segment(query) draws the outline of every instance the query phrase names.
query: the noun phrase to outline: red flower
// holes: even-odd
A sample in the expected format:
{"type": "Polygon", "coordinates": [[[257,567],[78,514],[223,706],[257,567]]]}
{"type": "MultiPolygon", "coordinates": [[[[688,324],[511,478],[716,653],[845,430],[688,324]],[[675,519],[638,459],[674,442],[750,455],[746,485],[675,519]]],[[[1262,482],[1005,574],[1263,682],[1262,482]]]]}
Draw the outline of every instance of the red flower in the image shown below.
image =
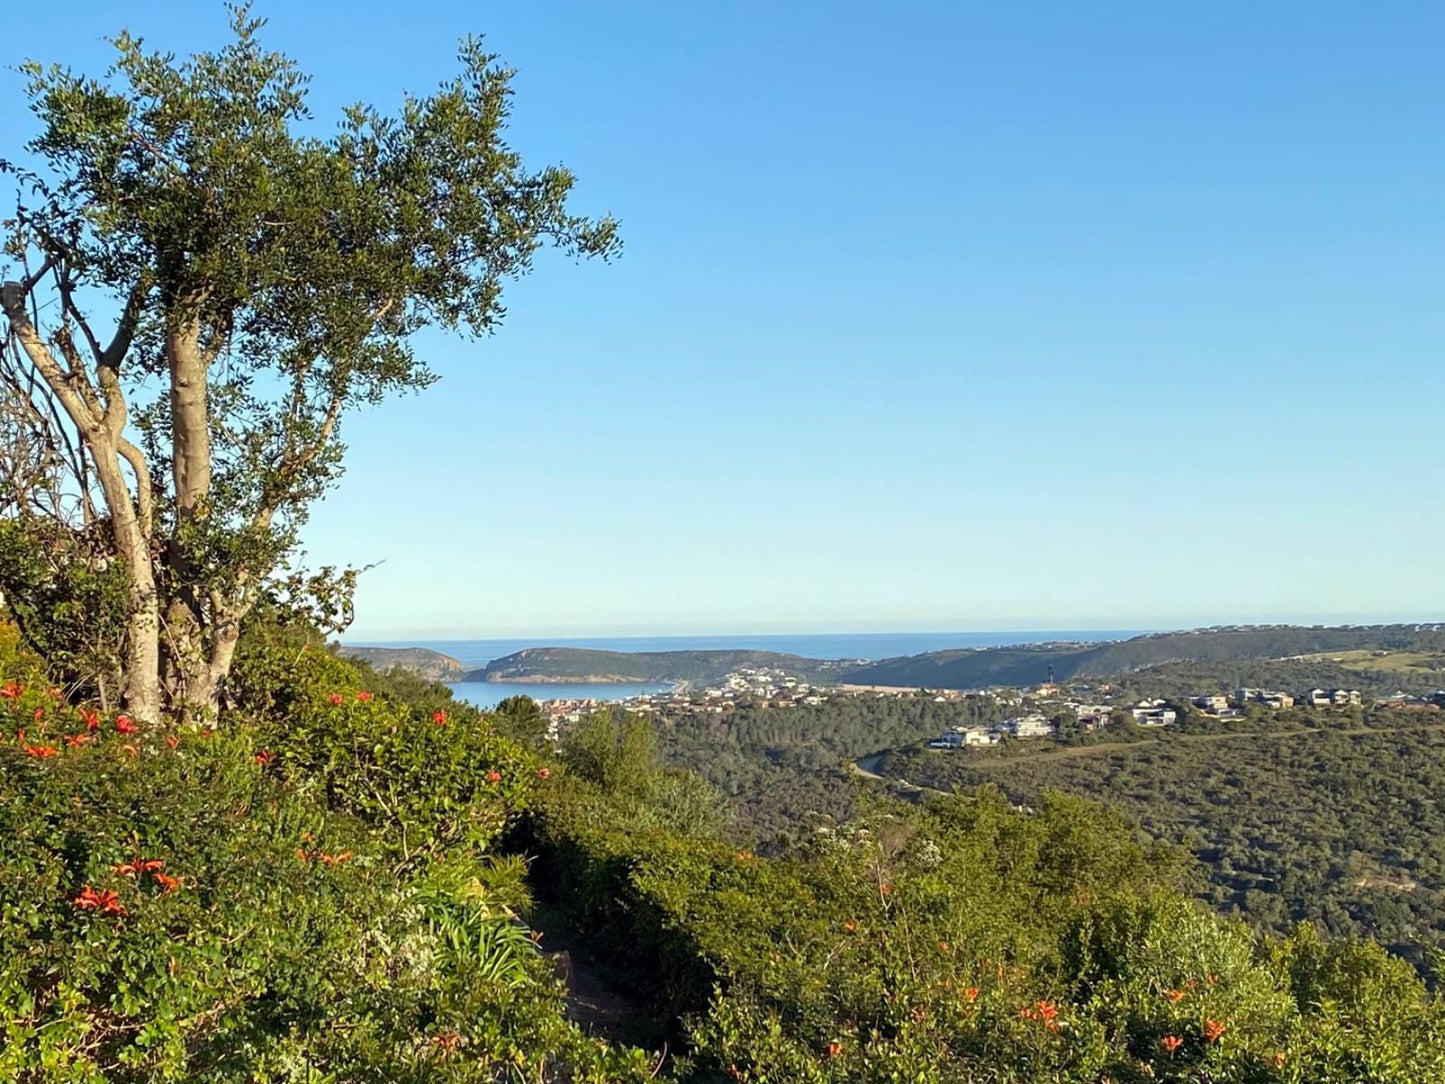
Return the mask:
{"type": "Polygon", "coordinates": [[[74,900],[75,905],[83,909],[99,910],[105,913],[126,914],[126,910],[119,902],[118,894],[113,891],[107,890],[97,892],[92,886],[87,885],[74,900]]]}
{"type": "Polygon", "coordinates": [[[181,882],[179,878],[173,877],[157,871],[154,875],[154,879],[162,888],[164,893],[168,894],[180,886],[181,882]]]}
{"type": "Polygon", "coordinates": [[[116,718],[115,728],[118,733],[123,734],[128,734],[135,733],[137,729],[136,725],[130,717],[126,715],[121,715],[116,718]]]}
{"type": "Polygon", "coordinates": [[[177,736],[173,735],[167,735],[166,742],[169,748],[173,750],[177,748],[179,743],[177,736]]]}
{"type": "Polygon", "coordinates": [[[65,736],[64,740],[67,746],[74,748],[87,743],[92,739],[90,733],[81,733],[83,734],[69,735],[65,736]]]}
{"type": "Polygon", "coordinates": [[[548,767],[541,767],[537,773],[538,777],[542,779],[547,779],[550,774],[548,767]]]}
{"type": "Polygon", "coordinates": [[[446,725],[448,718],[445,711],[439,710],[433,713],[431,717],[434,724],[438,726],[442,726],[446,725]]]}
{"type": "Polygon", "coordinates": [[[1207,1042],[1212,1043],[1216,1042],[1226,1030],[1226,1026],[1222,1023],[1211,1019],[1206,1019],[1203,1028],[1203,1035],[1207,1042]]]}
{"type": "Polygon", "coordinates": [[[837,1057],[841,1052],[841,1042],[834,1040],[828,1044],[828,1053],[829,1057],[837,1057]]]}
{"type": "Polygon", "coordinates": [[[373,694],[368,691],[361,691],[357,693],[355,698],[357,702],[365,703],[371,701],[373,698],[373,694]]]}
{"type": "Polygon", "coordinates": [[[25,688],[12,679],[4,683],[0,688],[0,698],[11,699],[18,699],[22,694],[25,688]]]}
{"type": "Polygon", "coordinates": [[[264,766],[270,763],[274,758],[274,754],[267,750],[263,749],[255,754],[254,759],[257,764],[264,766]]]}
{"type": "Polygon", "coordinates": [[[95,732],[99,727],[100,717],[98,711],[84,709],[80,709],[80,714],[82,721],[86,724],[88,731],[95,732]]]}
{"type": "Polygon", "coordinates": [[[964,997],[967,1002],[972,1003],[976,1001],[979,993],[979,988],[976,986],[968,986],[964,992],[964,997]]]}
{"type": "Polygon", "coordinates": [[[492,770],[487,773],[486,778],[488,783],[496,784],[500,782],[502,777],[499,771],[492,770]]]}
{"type": "Polygon", "coordinates": [[[344,699],[340,693],[333,693],[328,698],[329,702],[334,706],[338,706],[342,704],[344,699]]]}
{"type": "Polygon", "coordinates": [[[27,755],[38,758],[43,759],[58,755],[58,749],[48,744],[42,745],[24,745],[23,750],[27,755]]]}
{"type": "Polygon", "coordinates": [[[1179,1037],[1171,1034],[1164,1036],[1161,1040],[1161,1045],[1172,1055],[1184,1041],[1179,1037]]]}

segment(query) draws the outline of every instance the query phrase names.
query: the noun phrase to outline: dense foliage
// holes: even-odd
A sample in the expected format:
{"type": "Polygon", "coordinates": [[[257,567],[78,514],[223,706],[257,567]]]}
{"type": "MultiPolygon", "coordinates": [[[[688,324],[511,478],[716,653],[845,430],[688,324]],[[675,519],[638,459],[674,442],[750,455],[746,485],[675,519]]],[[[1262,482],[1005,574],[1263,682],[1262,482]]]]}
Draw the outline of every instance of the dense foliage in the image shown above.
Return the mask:
{"type": "MultiPolygon", "coordinates": [[[[640,1081],[659,1072],[676,1081],[1138,1082],[1431,1081],[1445,1070],[1445,1020],[1410,968],[1370,942],[1324,941],[1307,925],[1264,940],[1188,898],[1182,854],[1141,845],[1132,826],[1096,805],[1050,793],[1022,812],[993,789],[911,805],[859,790],[851,819],[801,834],[785,856],[765,858],[730,838],[723,798],[688,771],[659,765],[658,734],[646,720],[600,712],[570,734],[558,754],[538,756],[535,710],[520,698],[488,717],[453,701],[446,689],[400,673],[378,674],[328,654],[314,637],[253,627],[237,667],[236,703],[221,729],[140,730],[126,717],[70,703],[8,633],[0,659],[0,1017],[3,1075],[22,1081],[640,1081]],[[567,937],[669,1044],[652,1053],[582,1031],[529,922],[535,895],[567,937]]],[[[923,699],[894,720],[904,730],[937,709],[923,699]]],[[[765,723],[740,724],[749,744],[767,741],[765,723]]]]}
{"type": "Polygon", "coordinates": [[[1410,650],[1445,653],[1445,629],[1438,625],[1389,625],[1385,626],[1327,627],[1271,626],[1200,630],[1154,634],[1100,644],[1046,644],[970,650],[941,651],[875,663],[845,674],[842,680],[866,684],[968,689],[997,685],[1023,686],[1042,682],[1051,675],[1060,680],[1076,677],[1101,678],[1178,661],[1208,664],[1260,659],[1275,660],[1331,652],[1357,650],[1410,650]]]}
{"type": "MultiPolygon", "coordinates": [[[[542,796],[529,822],[540,890],[567,903],[572,921],[633,987],[664,1013],[682,1013],[689,1052],[676,1073],[692,1081],[1131,1081],[1426,1081],[1445,1070],[1443,1020],[1407,966],[1369,943],[1325,943],[1307,926],[1281,941],[1257,941],[1243,926],[1213,916],[1176,890],[1181,868],[1169,855],[1140,849],[1125,823],[1077,800],[1051,796],[1033,813],[1016,812],[994,791],[933,801],[925,808],[888,803],[816,838],[788,858],[768,860],[708,839],[684,838],[637,814],[647,801],[634,794],[619,802],[601,787],[573,778],[542,796]]],[[[633,760],[630,777],[645,777],[647,764],[633,760]]]]}
{"type": "Polygon", "coordinates": [[[1338,727],[1299,727],[1272,734],[1160,735],[1148,743],[1008,757],[986,757],[918,750],[888,757],[878,769],[887,776],[945,790],[994,781],[1021,802],[1035,802],[1048,787],[1106,800],[1160,838],[1190,848],[1209,872],[1204,896],[1223,911],[1238,913],[1263,926],[1282,932],[1301,919],[1311,919],[1333,936],[1370,936],[1391,944],[1422,966],[1429,966],[1429,949],[1445,944],[1445,815],[1435,797],[1445,791],[1445,728],[1428,715],[1381,718],[1390,728],[1362,729],[1357,716],[1342,715],[1338,727]]]}
{"type": "Polygon", "coordinates": [[[12,643],[0,656],[0,994],[0,1078],[21,1081],[509,1081],[642,1079],[643,1057],[589,1040],[564,1018],[561,990],[516,913],[526,904],[525,867],[485,849],[539,782],[537,762],[459,705],[442,719],[366,688],[367,676],[313,649],[277,646],[256,651],[241,663],[253,709],[221,730],[142,731],[128,718],[70,706],[12,643]]]}

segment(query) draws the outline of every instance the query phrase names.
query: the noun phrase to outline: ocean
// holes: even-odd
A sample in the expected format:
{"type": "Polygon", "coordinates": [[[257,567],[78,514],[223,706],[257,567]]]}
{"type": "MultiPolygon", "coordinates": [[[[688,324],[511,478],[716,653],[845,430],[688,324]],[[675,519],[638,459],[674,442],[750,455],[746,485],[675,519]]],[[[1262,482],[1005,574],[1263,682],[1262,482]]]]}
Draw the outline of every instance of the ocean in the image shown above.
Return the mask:
{"type": "MultiPolygon", "coordinates": [[[[861,659],[873,661],[946,649],[990,647],[1056,641],[1100,641],[1130,638],[1146,630],[1034,630],[999,632],[942,632],[708,635],[697,636],[415,640],[407,641],[346,641],[354,646],[421,647],[444,653],[474,668],[529,647],[574,647],[626,652],[739,649],[764,650],[820,659],[861,659]]],[[[659,685],[609,684],[450,683],[458,698],[487,709],[508,696],[526,695],[536,699],[591,699],[615,701],[667,688],[659,685]]]]}

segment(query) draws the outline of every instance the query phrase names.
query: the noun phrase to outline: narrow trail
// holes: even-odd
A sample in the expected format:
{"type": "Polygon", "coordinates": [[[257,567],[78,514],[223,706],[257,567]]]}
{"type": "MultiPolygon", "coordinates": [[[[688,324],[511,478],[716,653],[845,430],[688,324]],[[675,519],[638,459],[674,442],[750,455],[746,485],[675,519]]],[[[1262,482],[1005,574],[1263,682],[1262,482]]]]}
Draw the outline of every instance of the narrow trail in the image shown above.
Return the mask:
{"type": "Polygon", "coordinates": [[[654,1050],[663,1045],[666,1028],[637,1000],[608,979],[582,942],[565,931],[558,920],[541,936],[540,949],[551,960],[555,974],[567,987],[567,1016],[588,1034],[614,1042],[654,1050]]]}

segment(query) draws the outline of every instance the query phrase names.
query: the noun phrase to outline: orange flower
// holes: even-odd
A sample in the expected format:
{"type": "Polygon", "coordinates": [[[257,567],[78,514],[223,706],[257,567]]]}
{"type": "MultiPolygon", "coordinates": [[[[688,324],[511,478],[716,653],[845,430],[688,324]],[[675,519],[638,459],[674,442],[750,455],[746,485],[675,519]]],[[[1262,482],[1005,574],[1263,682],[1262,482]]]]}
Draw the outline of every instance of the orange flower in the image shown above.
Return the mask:
{"type": "Polygon", "coordinates": [[[537,773],[538,777],[542,779],[547,779],[550,774],[548,767],[541,767],[537,773]]]}
{"type": "Polygon", "coordinates": [[[118,733],[123,734],[130,734],[135,733],[137,729],[136,725],[130,717],[126,715],[121,715],[116,718],[115,728],[118,733]]]}
{"type": "Polygon", "coordinates": [[[132,756],[138,756],[138,748],[132,744],[126,744],[122,746],[123,751],[132,756]]]}
{"type": "Polygon", "coordinates": [[[735,851],[735,860],[741,862],[748,862],[753,860],[754,856],[752,852],[745,849],[735,851]]]}
{"type": "Polygon", "coordinates": [[[0,688],[0,698],[11,699],[18,699],[22,694],[25,688],[12,679],[4,683],[0,688]]]}
{"type": "Polygon", "coordinates": [[[447,722],[447,715],[445,711],[439,710],[433,713],[431,717],[434,724],[438,726],[444,726],[447,722]]]}
{"type": "Polygon", "coordinates": [[[61,697],[61,691],[57,688],[49,688],[47,691],[47,695],[53,700],[58,701],[61,697]]]}
{"type": "Polygon", "coordinates": [[[1277,1068],[1283,1068],[1286,1063],[1286,1055],[1282,1052],[1275,1052],[1272,1058],[1273,1065],[1277,1068]]]}
{"type": "Polygon", "coordinates": [[[46,744],[40,745],[24,745],[23,750],[27,755],[41,759],[52,757],[58,755],[58,750],[53,746],[46,744]]]}
{"type": "Polygon", "coordinates": [[[149,873],[158,880],[166,876],[160,872],[164,866],[164,859],[146,859],[137,857],[131,861],[117,864],[112,867],[114,872],[122,876],[149,873]]]}
{"type": "Polygon", "coordinates": [[[33,713],[33,720],[37,723],[41,722],[44,716],[44,707],[37,707],[33,713]]]}
{"type": "Polygon", "coordinates": [[[1161,1040],[1161,1045],[1172,1055],[1184,1041],[1179,1037],[1173,1034],[1164,1036],[1161,1040]]]}
{"type": "Polygon", "coordinates": [[[892,883],[883,883],[879,886],[881,894],[886,895],[892,894],[894,889],[892,883]]]}
{"type": "Polygon", "coordinates": [[[502,777],[500,773],[494,769],[488,772],[486,776],[487,783],[495,784],[500,782],[502,777]]]}
{"type": "Polygon", "coordinates": [[[1226,1026],[1222,1023],[1211,1019],[1206,1019],[1203,1028],[1203,1035],[1207,1042],[1212,1043],[1216,1042],[1226,1030],[1226,1026]]]}
{"type": "Polygon", "coordinates": [[[1176,1004],[1186,997],[1186,992],[1176,989],[1170,989],[1165,995],[1170,1002],[1176,1004]]]}
{"type": "Polygon", "coordinates": [[[352,852],[346,851],[339,855],[333,855],[323,852],[318,852],[320,858],[323,863],[329,865],[341,864],[349,861],[352,856],[352,852]]]}
{"type": "Polygon", "coordinates": [[[1057,1014],[1057,1007],[1055,1002],[1046,1000],[1039,1000],[1037,1004],[1039,1018],[1046,1022],[1052,1022],[1055,1018],[1057,1014]]]}
{"type": "Polygon", "coordinates": [[[263,749],[254,754],[254,759],[257,764],[264,766],[270,763],[274,758],[274,754],[267,750],[263,749]]]}
{"type": "Polygon", "coordinates": [[[157,871],[153,876],[156,883],[162,887],[164,893],[168,894],[176,889],[181,883],[180,879],[157,871]]]}
{"type": "Polygon", "coordinates": [[[98,711],[84,709],[80,709],[80,715],[82,720],[86,725],[88,731],[95,732],[99,727],[100,717],[98,711]]]}
{"type": "Polygon", "coordinates": [[[342,704],[344,699],[340,693],[333,693],[328,698],[329,702],[334,706],[338,706],[342,704]]]}
{"type": "Polygon", "coordinates": [[[91,736],[88,732],[83,734],[67,735],[64,739],[66,745],[73,748],[85,744],[91,740],[91,736]]]}
{"type": "Polygon", "coordinates": [[[836,1057],[840,1055],[841,1051],[841,1043],[837,1040],[833,1040],[828,1045],[828,1057],[836,1057]]]}
{"type": "Polygon", "coordinates": [[[453,1031],[438,1034],[432,1037],[431,1042],[438,1050],[442,1051],[444,1056],[456,1052],[461,1042],[461,1035],[453,1031]]]}
{"type": "Polygon", "coordinates": [[[359,691],[355,698],[357,702],[363,703],[371,701],[373,698],[373,694],[368,691],[359,691]]]}
{"type": "Polygon", "coordinates": [[[964,992],[964,998],[969,1003],[975,1003],[979,994],[979,988],[976,986],[968,986],[964,992]]]}
{"type": "Polygon", "coordinates": [[[83,909],[99,910],[104,913],[125,914],[126,910],[119,902],[118,894],[113,891],[107,890],[97,892],[92,886],[86,885],[82,891],[74,900],[75,905],[83,909]]]}
{"type": "Polygon", "coordinates": [[[851,933],[855,932],[858,928],[858,921],[850,919],[845,921],[843,924],[843,928],[846,932],[851,933]]]}

